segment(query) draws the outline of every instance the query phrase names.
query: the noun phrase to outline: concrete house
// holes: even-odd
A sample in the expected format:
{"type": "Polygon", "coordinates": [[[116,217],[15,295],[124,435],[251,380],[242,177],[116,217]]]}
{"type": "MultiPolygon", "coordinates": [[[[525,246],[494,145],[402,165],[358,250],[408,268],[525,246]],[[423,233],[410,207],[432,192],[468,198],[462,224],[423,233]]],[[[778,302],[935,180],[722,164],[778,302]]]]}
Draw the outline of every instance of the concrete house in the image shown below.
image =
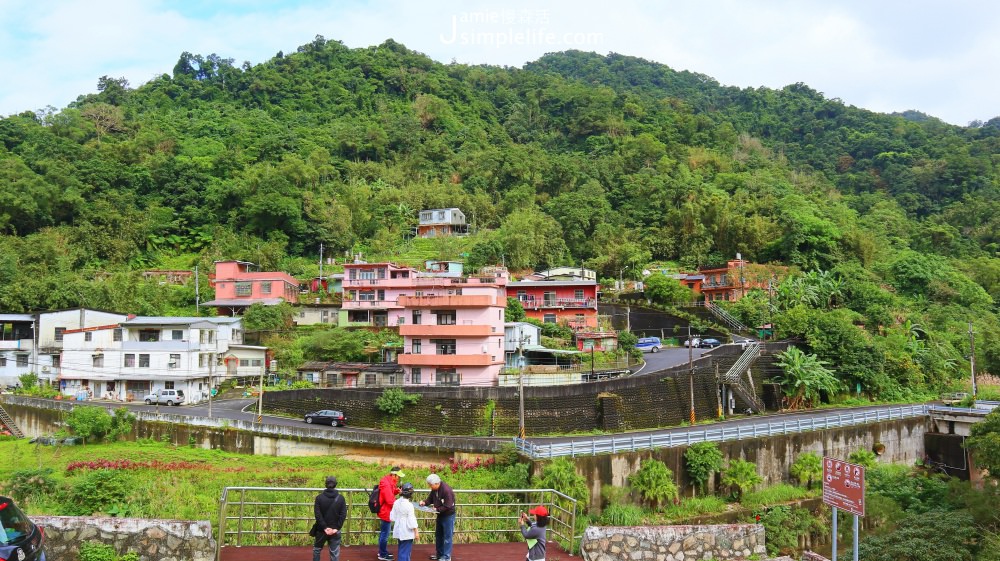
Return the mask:
{"type": "Polygon", "coordinates": [[[447,208],[445,209],[432,209],[424,210],[419,213],[419,222],[416,231],[417,237],[426,238],[456,235],[467,235],[469,230],[464,213],[459,208],[447,208]]]}
{"type": "Polygon", "coordinates": [[[215,263],[216,270],[209,280],[215,290],[215,298],[203,305],[217,307],[219,315],[229,316],[240,315],[250,306],[256,303],[267,305],[276,305],[282,302],[297,303],[300,290],[298,280],[287,273],[260,271],[258,266],[249,262],[235,261],[219,261],[215,263]]]}

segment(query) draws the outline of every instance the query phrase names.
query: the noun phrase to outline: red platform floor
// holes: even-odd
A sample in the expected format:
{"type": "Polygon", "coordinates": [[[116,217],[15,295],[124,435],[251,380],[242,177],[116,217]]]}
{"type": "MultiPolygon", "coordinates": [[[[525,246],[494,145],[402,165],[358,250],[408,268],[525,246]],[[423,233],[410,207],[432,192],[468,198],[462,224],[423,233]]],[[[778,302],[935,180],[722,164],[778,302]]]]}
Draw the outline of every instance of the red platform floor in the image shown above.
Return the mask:
{"type": "MultiPolygon", "coordinates": [[[[472,544],[454,544],[452,556],[453,561],[524,561],[527,550],[526,544],[522,542],[516,543],[472,544]]],[[[312,557],[312,547],[242,547],[226,546],[221,551],[221,561],[310,561],[312,557]]],[[[378,548],[374,545],[341,547],[340,561],[377,561],[378,548]]],[[[546,561],[569,561],[577,558],[566,553],[554,543],[548,543],[546,561]]],[[[414,546],[411,561],[427,561],[429,555],[434,553],[434,545],[424,543],[414,546]]],[[[329,552],[324,548],[321,561],[329,561],[329,552]]],[[[389,553],[396,554],[395,544],[390,544],[389,553]]]]}

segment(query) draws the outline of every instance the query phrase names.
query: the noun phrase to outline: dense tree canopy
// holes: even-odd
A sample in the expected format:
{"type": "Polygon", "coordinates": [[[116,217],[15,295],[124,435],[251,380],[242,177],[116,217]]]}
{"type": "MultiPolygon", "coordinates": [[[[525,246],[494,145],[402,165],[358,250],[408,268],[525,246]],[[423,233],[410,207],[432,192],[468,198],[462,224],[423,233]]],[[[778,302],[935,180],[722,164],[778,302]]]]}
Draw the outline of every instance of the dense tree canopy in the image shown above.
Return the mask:
{"type": "MultiPolygon", "coordinates": [[[[308,276],[321,242],[328,251],[392,258],[409,243],[419,209],[456,206],[464,210],[474,230],[465,247],[437,241],[434,258],[466,258],[471,267],[500,263],[518,269],[574,263],[596,268],[602,278],[637,278],[651,260],[686,267],[720,263],[739,252],[750,261],[780,263],[802,272],[744,309],[748,325],[761,325],[763,301],[781,336],[799,338],[807,351],[835,365],[840,379],[871,393],[894,396],[917,383],[941,385],[958,376],[968,351],[961,334],[970,320],[984,341],[976,350],[978,365],[1000,371],[1000,330],[995,303],[1000,291],[1000,130],[993,121],[958,128],[918,113],[886,115],[851,107],[798,83],[776,89],[724,87],[709,77],[618,54],[605,56],[575,51],[550,54],[519,69],[438,63],[393,41],[356,50],[320,37],[260,64],[237,66],[223,55],[182,53],[172,70],[135,88],[122,78],[100,77],[96,94],[83,95],[63,110],[53,108],[0,118],[0,311],[15,311],[83,305],[152,314],[190,310],[194,287],[166,287],[144,281],[135,271],[157,267],[210,269],[213,260],[238,258],[308,276]]],[[[316,349],[356,343],[315,340],[316,349]]]]}

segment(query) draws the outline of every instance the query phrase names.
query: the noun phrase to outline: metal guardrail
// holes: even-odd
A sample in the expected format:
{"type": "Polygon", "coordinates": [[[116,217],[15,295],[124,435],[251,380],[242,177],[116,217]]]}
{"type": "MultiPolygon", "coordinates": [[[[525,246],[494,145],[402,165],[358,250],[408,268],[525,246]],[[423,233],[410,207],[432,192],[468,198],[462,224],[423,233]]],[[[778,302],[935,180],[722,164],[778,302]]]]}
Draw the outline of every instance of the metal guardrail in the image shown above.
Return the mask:
{"type": "MultiPolygon", "coordinates": [[[[313,488],[262,487],[225,487],[220,498],[215,559],[220,561],[222,546],[310,545],[313,539],[307,534],[314,521],[313,511],[314,497],[324,489],[313,488]]],[[[486,490],[456,489],[455,543],[519,541],[518,515],[536,505],[545,504],[550,511],[549,538],[572,554],[579,549],[575,530],[577,521],[577,500],[553,489],[492,489],[486,490]]],[[[379,521],[376,514],[370,512],[367,505],[370,489],[345,488],[338,490],[347,501],[348,515],[342,530],[342,542],[351,545],[378,543],[379,521]]],[[[417,511],[418,524],[432,536],[435,515],[417,511]]],[[[418,501],[426,495],[419,492],[413,500],[418,501]]]]}
{"type": "Polygon", "coordinates": [[[965,407],[943,406],[931,405],[929,408],[929,414],[940,413],[947,413],[962,414],[976,416],[984,416],[990,413],[993,409],[989,409],[980,407],[965,407]]]}
{"type": "Polygon", "coordinates": [[[514,438],[514,444],[520,452],[535,460],[562,457],[588,456],[611,453],[629,452],[659,448],[686,446],[701,442],[719,442],[797,433],[916,417],[929,415],[931,407],[926,405],[914,405],[845,413],[835,413],[803,419],[760,421],[748,425],[692,427],[680,430],[634,436],[596,437],[590,439],[546,444],[536,444],[524,439],[514,438]]]}
{"type": "Polygon", "coordinates": [[[746,332],[750,330],[736,318],[729,313],[724,309],[709,301],[705,301],[705,306],[715,317],[727,325],[735,331],[740,332],[746,332]]]}
{"type": "Polygon", "coordinates": [[[753,342],[746,347],[741,355],[729,370],[721,376],[721,381],[726,384],[745,401],[758,413],[764,412],[764,404],[757,396],[752,384],[752,380],[747,372],[750,367],[760,355],[762,346],[759,342],[753,342]],[[743,377],[743,373],[747,373],[747,383],[743,377]]]}

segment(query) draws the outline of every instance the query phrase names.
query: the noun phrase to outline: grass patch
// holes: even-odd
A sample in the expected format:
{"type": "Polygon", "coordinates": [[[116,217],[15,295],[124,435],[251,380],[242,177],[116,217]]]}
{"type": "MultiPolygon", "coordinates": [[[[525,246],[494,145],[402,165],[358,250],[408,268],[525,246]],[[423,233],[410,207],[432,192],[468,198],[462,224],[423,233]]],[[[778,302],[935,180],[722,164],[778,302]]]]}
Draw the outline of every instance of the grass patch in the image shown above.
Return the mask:
{"type": "Polygon", "coordinates": [[[660,515],[665,521],[676,521],[701,515],[718,514],[727,511],[728,505],[724,499],[714,495],[710,496],[693,497],[683,499],[677,504],[671,505],[664,509],[660,515]]]}
{"type": "Polygon", "coordinates": [[[808,491],[802,487],[786,484],[779,484],[774,486],[751,492],[745,493],[740,503],[746,508],[751,509],[785,503],[797,500],[816,497],[820,492],[816,490],[808,491]]]}

